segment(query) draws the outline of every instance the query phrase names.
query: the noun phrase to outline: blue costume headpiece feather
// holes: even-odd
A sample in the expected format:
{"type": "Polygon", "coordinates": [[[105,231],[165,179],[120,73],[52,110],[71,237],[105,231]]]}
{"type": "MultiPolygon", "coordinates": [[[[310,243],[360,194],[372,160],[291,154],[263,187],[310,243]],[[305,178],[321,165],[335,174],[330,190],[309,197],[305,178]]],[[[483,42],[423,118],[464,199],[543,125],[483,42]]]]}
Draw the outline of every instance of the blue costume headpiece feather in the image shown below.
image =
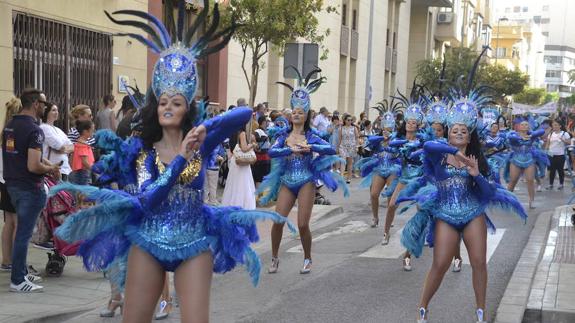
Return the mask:
{"type": "Polygon", "coordinates": [[[435,123],[445,125],[448,111],[448,101],[443,99],[441,100],[435,101],[429,105],[426,115],[426,120],[429,126],[435,123]]]}
{"type": "Polygon", "coordinates": [[[408,98],[398,91],[398,96],[392,96],[392,98],[397,99],[407,108],[405,108],[404,117],[405,121],[412,120],[416,120],[418,124],[422,123],[424,119],[424,113],[425,109],[429,104],[429,98],[424,95],[424,88],[421,86],[416,84],[416,80],[414,80],[412,89],[409,98],[408,98]]]}
{"type": "Polygon", "coordinates": [[[158,100],[163,93],[172,96],[179,94],[183,96],[189,104],[194,99],[198,83],[196,61],[200,58],[223,49],[229,41],[238,25],[233,22],[230,27],[217,32],[220,19],[220,15],[217,2],[214,7],[211,23],[205,33],[192,44],[192,39],[199,26],[205,21],[209,11],[209,0],[204,0],[204,7],[196,19],[193,25],[184,30],[185,0],[179,0],[178,5],[178,18],[177,31],[174,23],[172,6],[171,1],[167,1],[168,26],[172,31],[172,36],[166,26],[157,18],[143,11],[131,10],[122,10],[116,11],[111,14],[105,11],[108,18],[116,24],[135,27],[145,32],[150,38],[137,34],[131,33],[118,33],[117,36],[125,36],[132,37],[160,56],[154,67],[151,84],[152,92],[158,100]],[[152,25],[136,20],[118,20],[111,16],[119,14],[129,15],[147,20],[152,25]]]}
{"type": "Polygon", "coordinates": [[[302,108],[307,114],[311,106],[310,94],[314,93],[326,80],[326,77],[321,77],[317,79],[310,82],[310,80],[314,74],[321,73],[321,69],[317,67],[313,70],[309,72],[305,79],[302,76],[299,70],[293,66],[289,66],[285,68],[289,68],[293,69],[296,73],[298,82],[296,88],[284,82],[276,82],[276,84],[280,84],[290,89],[292,92],[290,96],[290,105],[292,109],[298,108],[302,108]]]}
{"type": "Polygon", "coordinates": [[[489,47],[485,46],[483,50],[475,62],[468,76],[468,81],[465,89],[451,89],[450,94],[451,100],[454,102],[448,112],[447,117],[447,124],[449,128],[456,124],[462,124],[466,125],[469,131],[473,131],[477,127],[478,113],[483,106],[492,102],[492,97],[484,93],[492,88],[486,86],[480,86],[474,89],[472,88],[473,80],[481,58],[489,47]]]}
{"type": "Polygon", "coordinates": [[[387,128],[395,129],[396,123],[396,112],[401,110],[401,102],[394,103],[394,99],[392,98],[391,104],[385,99],[378,103],[372,108],[378,110],[381,118],[380,125],[382,129],[387,128]]]}

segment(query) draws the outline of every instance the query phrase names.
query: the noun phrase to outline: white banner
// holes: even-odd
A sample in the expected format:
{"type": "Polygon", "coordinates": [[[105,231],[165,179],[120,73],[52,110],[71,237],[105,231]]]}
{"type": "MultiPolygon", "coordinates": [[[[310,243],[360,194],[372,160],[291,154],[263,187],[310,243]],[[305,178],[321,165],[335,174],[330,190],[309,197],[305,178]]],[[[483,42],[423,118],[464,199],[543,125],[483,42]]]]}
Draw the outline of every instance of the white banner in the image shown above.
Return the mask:
{"type": "Polygon", "coordinates": [[[528,112],[536,114],[547,113],[553,113],[557,112],[557,103],[555,102],[550,102],[544,105],[538,107],[524,104],[517,103],[513,102],[513,107],[512,114],[515,115],[522,114],[528,112]]]}

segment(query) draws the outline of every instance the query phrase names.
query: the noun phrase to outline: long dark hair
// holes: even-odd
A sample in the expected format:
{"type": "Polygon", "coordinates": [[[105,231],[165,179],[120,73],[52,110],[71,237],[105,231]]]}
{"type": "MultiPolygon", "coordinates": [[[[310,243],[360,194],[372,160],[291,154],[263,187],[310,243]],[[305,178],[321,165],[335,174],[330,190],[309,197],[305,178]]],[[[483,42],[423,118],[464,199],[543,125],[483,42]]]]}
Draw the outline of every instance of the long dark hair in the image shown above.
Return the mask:
{"type": "MultiPolygon", "coordinates": [[[[149,98],[147,104],[142,110],[142,115],[143,127],[141,135],[145,147],[149,149],[152,148],[154,143],[160,141],[163,135],[162,128],[159,123],[158,114],[158,101],[153,94],[148,96],[149,98]]],[[[197,111],[195,100],[192,100],[184,117],[181,127],[185,136],[193,127],[193,121],[195,118],[197,111]]]]}
{"type": "MultiPolygon", "coordinates": [[[[310,109],[307,114],[306,120],[304,124],[304,133],[307,133],[311,128],[312,110],[310,109]]],[[[290,128],[289,132],[291,133],[293,130],[293,124],[294,123],[290,122],[290,128]]]]}
{"type": "Polygon", "coordinates": [[[479,136],[477,130],[473,130],[470,135],[470,141],[466,148],[465,154],[468,156],[474,155],[478,162],[478,167],[480,172],[483,176],[488,177],[490,173],[490,169],[488,165],[487,161],[482,151],[479,136]]]}

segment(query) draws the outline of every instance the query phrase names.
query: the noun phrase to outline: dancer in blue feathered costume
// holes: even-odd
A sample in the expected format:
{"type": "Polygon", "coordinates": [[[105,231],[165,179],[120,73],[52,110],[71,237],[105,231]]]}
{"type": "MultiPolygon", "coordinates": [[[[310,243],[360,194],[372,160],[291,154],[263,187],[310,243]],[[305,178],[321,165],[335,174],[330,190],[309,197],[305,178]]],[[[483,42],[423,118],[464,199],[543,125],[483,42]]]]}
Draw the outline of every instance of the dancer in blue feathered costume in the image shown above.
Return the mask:
{"type": "Polygon", "coordinates": [[[452,96],[453,103],[447,115],[448,135],[447,143],[436,141],[432,141],[424,143],[424,172],[432,185],[427,186],[410,198],[418,203],[417,213],[408,221],[402,233],[401,242],[412,253],[418,257],[421,253],[429,224],[429,243],[433,248],[433,264],[426,277],[420,303],[418,322],[425,323],[428,319],[428,305],[441,283],[445,273],[449,268],[461,236],[468,250],[473,273],[473,283],[476,299],[476,309],[474,321],[481,323],[487,322],[484,316],[487,280],[486,253],[487,228],[494,229],[494,225],[486,215],[486,211],[492,208],[498,208],[518,215],[525,220],[527,216],[522,206],[514,195],[488,180],[490,169],[482,152],[477,129],[478,110],[491,99],[485,95],[486,88],[482,87],[470,91],[474,74],[480,58],[485,52],[486,47],[476,62],[470,75],[467,89],[454,92],[452,96]]]}
{"type": "MultiPolygon", "coordinates": [[[[409,99],[399,93],[400,97],[396,97],[406,106],[404,116],[405,122],[398,132],[398,139],[402,140],[399,150],[399,155],[401,159],[402,167],[401,173],[396,186],[389,200],[386,216],[382,245],[389,245],[390,237],[390,229],[394,219],[398,204],[398,199],[405,195],[409,196],[417,191],[403,190],[407,187],[411,187],[410,183],[417,181],[423,174],[421,158],[416,154],[412,154],[420,149],[426,136],[418,132],[420,127],[424,126],[424,110],[429,103],[428,98],[417,93],[417,87],[415,83],[409,99]]],[[[407,252],[403,258],[403,268],[407,271],[411,271],[411,256],[407,252]]]]}
{"type": "MultiPolygon", "coordinates": [[[[495,122],[489,124],[483,124],[485,128],[481,141],[484,148],[484,153],[490,168],[490,173],[492,178],[497,184],[501,184],[500,177],[501,169],[503,169],[506,163],[508,155],[506,141],[506,132],[500,131],[499,123],[495,122]]],[[[495,116],[495,120],[499,119],[499,113],[497,110],[489,108],[490,113],[495,116]]]]}
{"type": "MultiPolygon", "coordinates": [[[[331,171],[332,165],[341,160],[335,156],[335,148],[319,137],[311,128],[310,94],[316,91],[325,80],[324,76],[310,82],[312,75],[321,72],[319,68],[310,72],[304,80],[297,69],[291,66],[298,75],[298,87],[294,89],[291,85],[281,82],[277,83],[287,86],[292,92],[290,102],[292,109],[291,126],[287,132],[280,133],[268,153],[272,160],[272,169],[258,189],[260,196],[260,203],[265,205],[277,199],[276,211],[287,218],[297,199],[298,205],[298,224],[300,237],[304,253],[304,263],[300,273],[305,274],[310,273],[312,264],[311,251],[311,245],[312,239],[309,224],[316,192],[316,183],[320,181],[333,192],[340,186],[344,189],[345,195],[349,195],[343,177],[331,171]]],[[[278,254],[283,231],[283,224],[274,224],[271,231],[272,249],[272,262],[268,272],[276,273],[279,267],[279,261],[278,254]]]]}
{"type": "Polygon", "coordinates": [[[210,28],[198,39],[193,41],[194,31],[208,14],[210,3],[206,0],[196,23],[184,35],[185,1],[179,1],[179,14],[177,34],[172,36],[159,20],[145,12],[122,10],[113,13],[144,18],[149,21],[149,25],[137,20],[117,20],[108,13],[109,18],[116,23],[142,29],[152,37],[147,38],[137,34],[127,34],[147,45],[160,56],[155,66],[146,106],[141,111],[141,136],[124,142],[110,133],[98,132],[98,145],[112,154],[103,158],[97,169],[101,172],[101,180],[117,182],[123,191],[63,184],[52,191],[52,195],[61,190],[78,191],[97,204],[93,207],[82,210],[70,217],[55,233],[66,241],[84,240],[78,253],[89,271],[123,267],[114,264],[128,262],[125,270],[110,271],[111,279],[122,285],[125,279],[125,302],[124,322],[150,322],[163,286],[166,271],[175,271],[175,287],[178,293],[182,321],[209,321],[209,295],[212,272],[224,273],[243,263],[246,267],[253,283],[257,284],[261,266],[257,254],[250,248],[250,244],[259,240],[254,221],[264,219],[285,223],[287,219],[274,212],[246,211],[236,207],[212,207],[204,204],[202,191],[208,159],[215,147],[231,134],[241,128],[251,119],[252,111],[248,108],[237,108],[227,113],[202,122],[202,105],[196,106],[195,97],[197,78],[195,61],[224,47],[232,35],[236,25],[216,33],[219,17],[218,4],[214,4],[210,28]]]}
{"type": "Polygon", "coordinates": [[[388,199],[394,191],[401,173],[401,160],[399,156],[399,147],[405,142],[394,140],[395,136],[394,130],[396,125],[395,116],[397,109],[393,102],[389,104],[385,99],[374,107],[380,112],[381,122],[382,136],[367,136],[367,145],[373,153],[371,157],[362,158],[355,166],[360,172],[363,179],[359,187],[370,188],[370,195],[373,218],[371,227],[377,227],[379,223],[379,198],[384,187],[386,187],[385,194],[388,199]]]}
{"type": "Polygon", "coordinates": [[[521,117],[517,117],[515,123],[518,123],[518,131],[510,131],[507,135],[507,143],[510,150],[504,172],[504,177],[508,184],[508,191],[513,191],[522,173],[527,181],[528,194],[529,196],[529,208],[534,208],[533,204],[535,192],[535,180],[538,171],[542,174],[538,177],[542,177],[549,162],[548,156],[545,153],[538,145],[539,138],[543,135],[545,131],[541,129],[530,132],[530,124],[528,120],[521,117]]]}

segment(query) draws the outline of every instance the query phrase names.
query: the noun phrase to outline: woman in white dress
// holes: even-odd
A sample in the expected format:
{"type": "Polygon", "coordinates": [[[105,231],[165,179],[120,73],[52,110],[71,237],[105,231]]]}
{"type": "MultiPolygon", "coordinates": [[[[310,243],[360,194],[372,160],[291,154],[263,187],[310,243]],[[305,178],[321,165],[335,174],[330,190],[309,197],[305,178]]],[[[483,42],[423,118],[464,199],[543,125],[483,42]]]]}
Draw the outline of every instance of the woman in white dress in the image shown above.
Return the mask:
{"type": "Polygon", "coordinates": [[[68,159],[68,155],[74,151],[74,147],[72,142],[62,130],[54,125],[54,121],[58,120],[59,114],[58,107],[54,104],[47,107],[42,118],[43,123],[39,126],[44,131],[45,139],[43,146],[43,156],[54,164],[58,164],[62,163],[60,167],[60,171],[64,180],[66,180],[68,175],[72,172],[68,159]]]}
{"type": "Polygon", "coordinates": [[[255,186],[250,165],[238,165],[233,154],[234,149],[237,144],[244,153],[254,149],[254,144],[248,143],[246,133],[246,131],[242,130],[232,136],[231,136],[229,141],[230,151],[228,154],[228,164],[229,170],[227,179],[224,190],[222,201],[222,206],[236,206],[244,208],[242,209],[252,210],[256,208],[255,186]]]}

